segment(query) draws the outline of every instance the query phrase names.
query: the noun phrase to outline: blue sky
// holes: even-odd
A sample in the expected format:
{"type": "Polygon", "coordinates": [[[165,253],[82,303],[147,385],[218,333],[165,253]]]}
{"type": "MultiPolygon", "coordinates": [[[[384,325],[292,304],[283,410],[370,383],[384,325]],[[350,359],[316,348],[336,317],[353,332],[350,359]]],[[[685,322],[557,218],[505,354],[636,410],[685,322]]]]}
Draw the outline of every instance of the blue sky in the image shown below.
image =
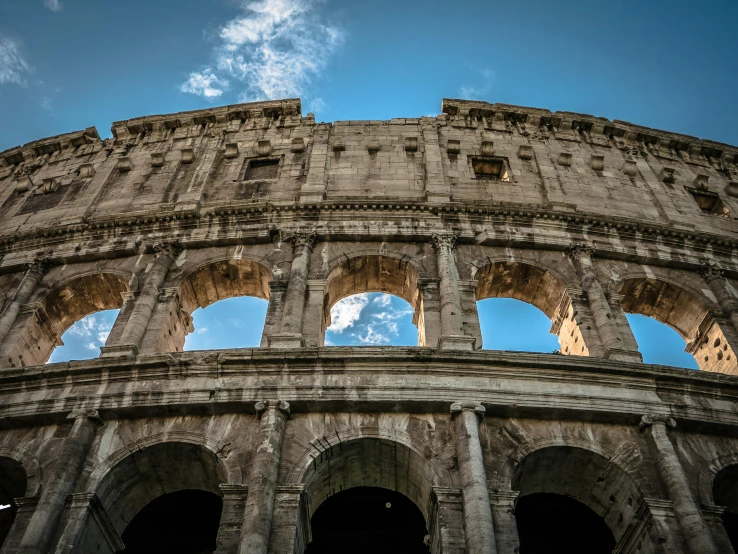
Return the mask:
{"type": "MultiPolygon", "coordinates": [[[[540,0],[523,2],[411,0],[338,1],[334,0],[127,0],[123,2],[96,0],[0,0],[0,150],[48,136],[94,126],[107,138],[112,121],[150,114],[174,112],[275,97],[300,96],[304,112],[313,111],[319,121],[412,117],[438,113],[442,97],[461,97],[593,114],[738,145],[738,112],[733,105],[738,83],[738,1],[565,1],[554,4],[540,0]]],[[[331,339],[338,344],[352,333],[367,339],[376,306],[373,297],[361,311],[361,318],[331,339]]],[[[201,333],[188,339],[188,347],[218,340],[201,333]]],[[[406,341],[408,337],[398,330],[392,341],[406,341]]],[[[393,302],[385,309],[403,310],[393,302]]]]}

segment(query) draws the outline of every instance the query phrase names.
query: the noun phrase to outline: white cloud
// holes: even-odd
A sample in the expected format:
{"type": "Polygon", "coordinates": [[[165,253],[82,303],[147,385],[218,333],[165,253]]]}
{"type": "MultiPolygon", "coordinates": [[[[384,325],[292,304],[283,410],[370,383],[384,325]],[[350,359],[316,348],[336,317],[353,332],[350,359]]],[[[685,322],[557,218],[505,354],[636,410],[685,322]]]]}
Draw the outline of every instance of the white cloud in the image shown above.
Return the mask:
{"type": "Polygon", "coordinates": [[[195,331],[196,334],[201,335],[207,333],[208,329],[209,328],[203,327],[201,328],[197,328],[195,331]]]}
{"type": "Polygon", "coordinates": [[[369,301],[368,294],[364,293],[345,298],[335,304],[331,309],[331,325],[328,329],[336,333],[341,334],[345,329],[353,326],[359,319],[364,308],[368,305],[369,301]]]}
{"type": "Polygon", "coordinates": [[[20,85],[25,85],[25,76],[31,72],[30,66],[26,61],[20,51],[20,44],[14,40],[0,35],[0,85],[10,83],[20,85]]]}
{"type": "Polygon", "coordinates": [[[374,303],[381,307],[385,307],[390,305],[391,301],[391,296],[388,294],[382,294],[374,298],[373,303],[374,303]]]}
{"type": "Polygon", "coordinates": [[[489,93],[491,89],[496,76],[495,72],[488,68],[476,69],[477,77],[477,83],[464,85],[460,88],[461,97],[465,99],[481,99],[489,93]]]}
{"type": "Polygon", "coordinates": [[[204,72],[192,72],[187,81],[179,87],[182,92],[190,93],[202,96],[206,98],[216,98],[222,95],[223,91],[229,84],[227,80],[221,79],[208,70],[204,72]]]}
{"type": "Polygon", "coordinates": [[[68,329],[67,333],[81,338],[87,341],[84,347],[90,350],[94,350],[104,345],[107,340],[112,328],[113,322],[104,321],[97,318],[93,314],[85,317],[78,321],[68,329]]]}
{"type": "Polygon", "coordinates": [[[63,9],[63,5],[61,1],[59,0],[45,0],[44,5],[52,11],[55,12],[59,12],[63,9]]]}
{"type": "MultiPolygon", "coordinates": [[[[268,0],[250,1],[242,0],[242,14],[224,25],[218,32],[219,43],[214,50],[214,63],[200,71],[191,73],[188,80],[181,86],[181,90],[209,98],[219,97],[230,79],[241,83],[240,102],[301,96],[305,93],[312,81],[325,68],[330,57],[342,43],[345,34],[342,30],[323,21],[318,13],[318,6],[325,0],[268,0]]],[[[324,106],[322,100],[314,101],[314,110],[324,106]]]]}
{"type": "Polygon", "coordinates": [[[9,504],[7,505],[0,505],[0,510],[2,510],[10,508],[12,506],[9,504]]]}

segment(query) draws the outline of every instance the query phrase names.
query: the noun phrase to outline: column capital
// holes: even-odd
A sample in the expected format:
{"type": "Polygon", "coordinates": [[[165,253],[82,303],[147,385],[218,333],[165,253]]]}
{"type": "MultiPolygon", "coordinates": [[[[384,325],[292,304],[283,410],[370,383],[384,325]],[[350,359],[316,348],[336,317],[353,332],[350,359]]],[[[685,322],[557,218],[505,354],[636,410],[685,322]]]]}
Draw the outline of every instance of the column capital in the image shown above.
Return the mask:
{"type": "Polygon", "coordinates": [[[707,283],[717,279],[724,279],[724,271],[721,267],[710,261],[707,261],[700,265],[699,273],[707,283]]]}
{"type": "Polygon", "coordinates": [[[641,417],[639,424],[639,430],[643,430],[647,428],[651,427],[656,424],[663,424],[667,428],[675,428],[677,425],[676,421],[672,418],[668,416],[662,415],[646,414],[641,417]]]}
{"type": "Polygon", "coordinates": [[[457,234],[452,232],[442,232],[440,233],[433,233],[431,236],[432,241],[435,248],[439,248],[443,247],[454,248],[458,238],[457,234]]]}
{"type": "Polygon", "coordinates": [[[157,259],[160,255],[165,255],[174,260],[179,256],[184,249],[177,239],[170,241],[161,241],[153,243],[151,246],[156,255],[157,259]]]}
{"type": "Polygon", "coordinates": [[[452,418],[459,414],[463,412],[472,412],[476,414],[479,418],[483,418],[486,412],[486,410],[482,404],[478,402],[470,401],[463,401],[461,402],[456,402],[452,403],[450,407],[450,411],[452,418]]]}
{"type": "Polygon", "coordinates": [[[305,231],[287,232],[279,230],[279,240],[282,242],[290,242],[293,248],[293,250],[301,246],[305,246],[312,251],[316,241],[317,234],[315,230],[305,231]]]}
{"type": "Polygon", "coordinates": [[[25,263],[26,268],[29,273],[36,273],[40,278],[48,272],[50,265],[50,261],[48,257],[44,256],[25,263]]]}
{"type": "Polygon", "coordinates": [[[288,402],[280,400],[265,400],[263,401],[257,401],[255,405],[256,414],[260,418],[266,410],[277,410],[282,412],[288,417],[290,413],[290,406],[288,402]]]}
{"type": "Polygon", "coordinates": [[[593,247],[583,243],[572,243],[566,250],[567,255],[574,260],[591,259],[595,251],[593,247]]]}
{"type": "Polygon", "coordinates": [[[103,421],[99,414],[98,410],[88,409],[77,409],[70,412],[66,419],[70,420],[85,419],[89,420],[97,425],[101,425],[103,421]]]}

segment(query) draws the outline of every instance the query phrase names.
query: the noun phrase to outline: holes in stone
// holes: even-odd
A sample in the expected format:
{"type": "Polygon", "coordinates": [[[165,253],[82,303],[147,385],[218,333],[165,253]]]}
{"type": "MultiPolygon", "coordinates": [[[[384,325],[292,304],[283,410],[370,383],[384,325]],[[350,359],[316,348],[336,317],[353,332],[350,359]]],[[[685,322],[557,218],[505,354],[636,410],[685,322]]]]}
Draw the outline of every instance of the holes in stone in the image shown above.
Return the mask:
{"type": "Polygon", "coordinates": [[[418,507],[406,497],[398,492],[376,487],[356,487],[334,494],[319,506],[311,519],[312,541],[305,550],[305,554],[336,554],[348,552],[355,554],[373,554],[379,552],[389,553],[426,554],[430,553],[424,517],[418,507]]]}
{"type": "Polygon", "coordinates": [[[472,158],[472,166],[476,179],[481,180],[486,180],[509,181],[509,176],[505,160],[501,158],[472,158]]]}
{"type": "Polygon", "coordinates": [[[248,161],[244,177],[244,181],[260,180],[277,179],[278,175],[279,159],[253,159],[248,161]]]}
{"type": "Polygon", "coordinates": [[[716,338],[713,344],[714,347],[719,347],[721,343],[720,338],[716,338]]]}

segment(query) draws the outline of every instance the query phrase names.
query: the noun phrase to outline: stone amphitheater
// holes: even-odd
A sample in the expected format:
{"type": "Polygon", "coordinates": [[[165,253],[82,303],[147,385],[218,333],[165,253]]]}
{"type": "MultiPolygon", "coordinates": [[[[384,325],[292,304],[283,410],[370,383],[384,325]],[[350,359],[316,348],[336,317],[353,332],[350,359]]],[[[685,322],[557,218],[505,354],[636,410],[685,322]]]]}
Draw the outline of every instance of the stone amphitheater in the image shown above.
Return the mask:
{"type": "Polygon", "coordinates": [[[101,140],[95,128],[44,139],[0,153],[0,505],[2,554],[153,552],[260,554],[367,552],[455,554],[626,553],[732,553],[738,543],[738,147],[586,115],[447,98],[438,117],[319,123],[294,98],[114,122],[110,139],[101,140]],[[411,303],[418,347],[325,347],[332,306],[352,294],[386,292],[411,303]],[[547,314],[560,344],[559,354],[483,350],[476,302],[493,296],[525,300],[547,314]],[[193,310],[238,295],[269,301],[260,348],[182,352],[193,310]],[[674,328],[684,339],[700,371],[644,364],[625,313],[648,315],[674,328]],[[106,344],[97,359],[45,364],[70,325],[93,312],[121,309],[106,344]]]}

